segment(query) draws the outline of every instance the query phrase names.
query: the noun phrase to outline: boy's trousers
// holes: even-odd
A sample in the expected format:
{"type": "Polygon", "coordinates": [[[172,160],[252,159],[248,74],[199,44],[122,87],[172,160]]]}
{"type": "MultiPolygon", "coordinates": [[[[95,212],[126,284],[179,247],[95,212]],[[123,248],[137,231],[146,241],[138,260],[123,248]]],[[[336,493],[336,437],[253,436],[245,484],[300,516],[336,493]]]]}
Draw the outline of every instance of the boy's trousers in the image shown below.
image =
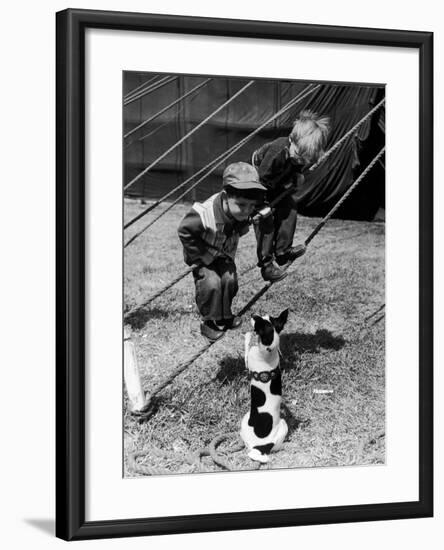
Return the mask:
{"type": "Polygon", "coordinates": [[[235,264],[231,259],[219,257],[214,260],[210,265],[196,267],[193,271],[193,275],[195,283],[196,297],[196,303],[203,320],[217,320],[228,319],[232,317],[231,304],[238,291],[238,286],[237,273],[235,264]]]}
{"type": "Polygon", "coordinates": [[[297,210],[292,200],[287,199],[278,204],[275,209],[273,214],[262,220],[254,226],[257,243],[257,248],[258,264],[260,267],[267,263],[273,259],[273,255],[280,256],[286,253],[292,246],[297,220],[297,210]]]}

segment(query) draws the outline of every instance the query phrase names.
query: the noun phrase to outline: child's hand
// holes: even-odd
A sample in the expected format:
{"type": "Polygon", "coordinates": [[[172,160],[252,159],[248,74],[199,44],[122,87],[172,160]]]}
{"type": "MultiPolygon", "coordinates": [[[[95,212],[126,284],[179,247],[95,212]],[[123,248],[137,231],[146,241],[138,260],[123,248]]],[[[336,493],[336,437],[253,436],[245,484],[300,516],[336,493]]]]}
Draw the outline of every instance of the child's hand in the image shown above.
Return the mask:
{"type": "Polygon", "coordinates": [[[299,173],[298,172],[296,179],[297,180],[293,183],[297,186],[299,186],[303,184],[305,180],[305,176],[303,174],[299,173]]]}

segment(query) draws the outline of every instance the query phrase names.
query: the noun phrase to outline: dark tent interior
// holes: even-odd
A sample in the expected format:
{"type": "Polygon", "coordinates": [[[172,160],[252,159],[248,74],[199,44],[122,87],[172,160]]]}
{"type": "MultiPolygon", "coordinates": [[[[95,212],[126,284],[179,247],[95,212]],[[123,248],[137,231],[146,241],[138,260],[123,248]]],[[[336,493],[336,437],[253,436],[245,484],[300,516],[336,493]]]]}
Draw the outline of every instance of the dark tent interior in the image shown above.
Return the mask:
{"type": "MultiPolygon", "coordinates": [[[[257,79],[250,86],[224,106],[238,92],[248,83],[250,79],[200,76],[168,75],[132,72],[123,72],[123,147],[125,196],[149,200],[161,198],[260,127],[265,126],[223,162],[199,184],[183,197],[183,201],[203,200],[220,189],[223,170],[230,162],[243,161],[250,162],[253,151],[269,140],[289,135],[293,120],[301,110],[310,109],[321,115],[330,117],[331,129],[326,149],[330,148],[385,97],[385,89],[383,85],[323,83],[312,83],[301,81],[257,79]],[[267,121],[290,101],[305,91],[311,83],[312,89],[293,106],[267,125],[267,121]],[[181,139],[194,129],[195,133],[178,144],[181,139]],[[132,183],[150,164],[154,166],[132,183]],[[200,128],[195,128],[208,118],[200,128]]],[[[385,144],[385,111],[383,106],[366,119],[317,169],[307,175],[300,193],[299,212],[309,216],[323,216],[329,211],[367,166],[385,144]]],[[[362,220],[373,220],[377,212],[385,208],[385,167],[383,160],[377,162],[336,213],[334,217],[362,220]]],[[[192,178],[190,184],[171,196],[173,201],[193,183],[192,178]]]]}

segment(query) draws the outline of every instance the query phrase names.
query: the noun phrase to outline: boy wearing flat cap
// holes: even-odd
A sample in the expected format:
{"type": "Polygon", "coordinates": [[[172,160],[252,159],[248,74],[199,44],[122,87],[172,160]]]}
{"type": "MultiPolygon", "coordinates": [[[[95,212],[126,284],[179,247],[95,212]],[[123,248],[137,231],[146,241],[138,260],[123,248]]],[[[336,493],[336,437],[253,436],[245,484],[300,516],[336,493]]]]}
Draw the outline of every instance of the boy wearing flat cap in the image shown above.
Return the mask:
{"type": "Polygon", "coordinates": [[[228,166],[223,173],[223,190],[201,203],[196,202],[182,220],[179,226],[178,233],[183,246],[185,262],[193,268],[197,307],[201,315],[201,333],[211,341],[217,340],[225,330],[238,328],[242,321],[233,315],[231,308],[232,302],[238,290],[236,266],[234,261],[239,239],[249,231],[249,218],[263,201],[266,189],[259,181],[258,173],[254,167],[244,162],[236,162],[228,166]]]}

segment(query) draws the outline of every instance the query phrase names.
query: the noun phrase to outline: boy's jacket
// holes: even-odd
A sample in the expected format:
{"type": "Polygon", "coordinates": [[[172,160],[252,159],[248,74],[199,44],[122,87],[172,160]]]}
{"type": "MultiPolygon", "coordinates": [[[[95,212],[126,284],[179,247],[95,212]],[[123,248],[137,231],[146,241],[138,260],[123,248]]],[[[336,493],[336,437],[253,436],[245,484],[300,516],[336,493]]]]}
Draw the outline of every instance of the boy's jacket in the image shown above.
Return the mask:
{"type": "Polygon", "coordinates": [[[245,235],[249,229],[249,222],[238,222],[224,211],[223,204],[225,193],[221,192],[212,196],[203,203],[194,203],[191,209],[182,220],[178,229],[178,234],[183,246],[185,262],[189,265],[198,264],[210,265],[216,257],[225,257],[233,262],[235,256],[240,236],[245,235]]]}
{"type": "MultiPolygon", "coordinates": [[[[287,184],[297,184],[302,170],[305,166],[295,164],[291,161],[288,151],[288,146],[289,142],[288,137],[282,137],[266,143],[254,152],[253,157],[253,165],[257,168],[261,182],[268,190],[268,199],[271,200],[283,190],[283,186],[287,184]]],[[[291,197],[296,199],[296,195],[291,197]]]]}

